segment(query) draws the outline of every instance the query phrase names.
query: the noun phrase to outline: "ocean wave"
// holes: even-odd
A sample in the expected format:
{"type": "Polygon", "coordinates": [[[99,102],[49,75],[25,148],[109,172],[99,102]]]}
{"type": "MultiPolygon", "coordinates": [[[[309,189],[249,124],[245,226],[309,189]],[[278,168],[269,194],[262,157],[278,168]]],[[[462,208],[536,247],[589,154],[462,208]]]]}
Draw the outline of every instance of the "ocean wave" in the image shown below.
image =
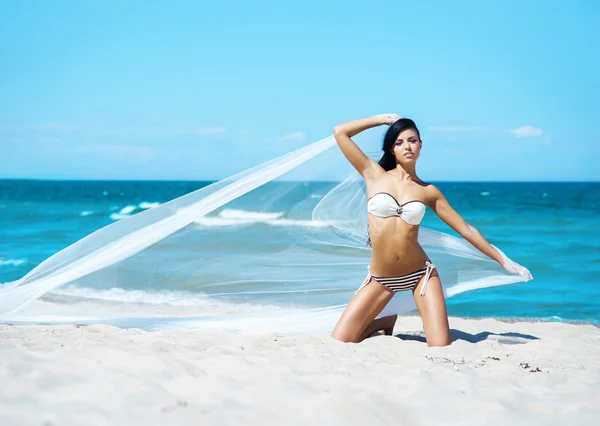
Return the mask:
{"type": "Polygon", "coordinates": [[[84,299],[114,302],[142,304],[182,306],[202,306],[209,303],[206,295],[199,295],[191,292],[177,291],[157,291],[135,290],[126,290],[118,288],[114,288],[105,290],[94,289],[83,287],[64,287],[52,291],[53,294],[68,296],[84,299]]]}
{"type": "Polygon", "coordinates": [[[264,224],[272,226],[291,226],[314,227],[327,227],[329,222],[317,220],[301,220],[287,219],[283,218],[284,212],[260,212],[230,209],[225,209],[216,216],[207,216],[196,219],[194,223],[207,227],[218,227],[235,226],[257,224],[264,224]]]}
{"type": "Polygon", "coordinates": [[[27,261],[27,259],[6,259],[0,258],[0,266],[17,266],[25,264],[27,261]]]}
{"type": "MultiPolygon", "coordinates": [[[[543,317],[525,317],[521,316],[513,317],[490,317],[500,321],[510,323],[524,322],[535,323],[560,322],[561,323],[579,325],[591,325],[596,327],[600,327],[600,320],[596,319],[585,319],[587,320],[570,319],[562,317],[555,315],[543,317]]],[[[470,316],[466,315],[465,318],[481,319],[485,319],[487,317],[482,317],[470,316]]]]}
{"type": "MultiPolygon", "coordinates": [[[[185,291],[149,290],[127,290],[120,288],[113,288],[104,290],[85,287],[67,286],[52,291],[49,296],[59,296],[78,299],[79,301],[112,303],[166,307],[184,307],[201,308],[213,313],[236,312],[262,312],[266,310],[278,310],[289,309],[281,306],[266,304],[236,303],[219,300],[204,293],[198,293],[185,291]]],[[[177,314],[177,310],[172,313],[177,314]]]]}
{"type": "Polygon", "coordinates": [[[162,203],[158,202],[144,202],[146,201],[142,202],[137,206],[142,209],[148,209],[157,207],[162,203]]]}
{"type": "Polygon", "coordinates": [[[136,210],[137,208],[137,206],[133,205],[129,205],[121,209],[119,213],[125,215],[129,214],[136,210]]]}
{"type": "Polygon", "coordinates": [[[109,217],[113,220],[119,220],[124,219],[131,216],[136,213],[140,212],[140,211],[149,209],[154,208],[161,204],[158,202],[150,202],[144,201],[136,205],[128,205],[124,207],[117,213],[112,213],[109,217]]]}
{"type": "Polygon", "coordinates": [[[94,211],[89,211],[85,210],[87,211],[82,211],[80,212],[80,216],[84,217],[86,216],[93,215],[94,213],[94,211]]]}
{"type": "Polygon", "coordinates": [[[250,220],[272,220],[277,219],[282,217],[284,213],[282,212],[258,212],[241,210],[229,209],[225,209],[220,212],[219,216],[223,218],[229,219],[250,220]]]}
{"type": "Polygon", "coordinates": [[[322,332],[324,324],[334,324],[339,317],[342,306],[329,306],[307,307],[270,304],[238,303],[215,298],[206,294],[180,291],[157,291],[112,289],[102,290],[72,286],[53,290],[41,299],[31,304],[22,312],[8,319],[11,324],[93,324],[109,324],[119,327],[152,330],[202,330],[218,330],[237,333],[309,333],[322,332]]]}
{"type": "Polygon", "coordinates": [[[112,213],[109,217],[113,220],[119,220],[127,218],[131,216],[131,212],[135,211],[135,206],[127,206],[117,213],[112,213]],[[134,207],[131,210],[130,207],[134,207]]]}

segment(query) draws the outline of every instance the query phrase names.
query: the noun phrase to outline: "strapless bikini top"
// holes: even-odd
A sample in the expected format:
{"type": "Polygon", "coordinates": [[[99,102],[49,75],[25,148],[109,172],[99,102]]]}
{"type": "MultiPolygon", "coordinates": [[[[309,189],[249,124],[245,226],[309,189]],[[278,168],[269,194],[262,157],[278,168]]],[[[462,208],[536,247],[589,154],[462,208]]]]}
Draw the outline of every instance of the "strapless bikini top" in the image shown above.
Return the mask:
{"type": "Polygon", "coordinates": [[[411,225],[419,225],[425,215],[426,207],[423,202],[415,200],[407,202],[401,205],[398,202],[390,193],[381,192],[373,195],[368,201],[368,212],[378,217],[386,218],[389,217],[400,217],[406,222],[411,225]]]}

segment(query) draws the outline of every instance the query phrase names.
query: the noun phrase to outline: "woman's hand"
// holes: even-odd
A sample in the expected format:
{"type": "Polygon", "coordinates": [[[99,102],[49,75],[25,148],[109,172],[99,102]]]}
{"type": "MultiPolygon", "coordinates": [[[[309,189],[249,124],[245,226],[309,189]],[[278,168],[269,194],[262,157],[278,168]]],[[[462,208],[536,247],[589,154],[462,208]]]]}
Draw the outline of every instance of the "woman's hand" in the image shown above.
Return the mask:
{"type": "Polygon", "coordinates": [[[381,174],[385,172],[382,167],[362,152],[362,151],[351,138],[363,131],[372,128],[383,125],[390,125],[400,118],[397,114],[381,114],[366,118],[354,120],[335,126],[334,131],[334,137],[343,154],[366,181],[371,181],[381,174]]]}
{"type": "Polygon", "coordinates": [[[533,277],[529,270],[526,268],[509,259],[503,259],[501,263],[505,270],[511,273],[520,275],[528,280],[532,280],[533,277]]]}
{"type": "Polygon", "coordinates": [[[376,116],[378,120],[381,124],[384,124],[390,126],[395,122],[401,118],[399,115],[395,114],[381,114],[377,116],[376,116]]]}
{"type": "Polygon", "coordinates": [[[522,276],[527,281],[533,279],[532,274],[524,267],[514,262],[503,254],[500,250],[493,246],[483,237],[479,231],[465,221],[450,205],[441,192],[433,185],[428,185],[428,205],[444,222],[481,252],[497,262],[505,268],[508,272],[522,276]]]}

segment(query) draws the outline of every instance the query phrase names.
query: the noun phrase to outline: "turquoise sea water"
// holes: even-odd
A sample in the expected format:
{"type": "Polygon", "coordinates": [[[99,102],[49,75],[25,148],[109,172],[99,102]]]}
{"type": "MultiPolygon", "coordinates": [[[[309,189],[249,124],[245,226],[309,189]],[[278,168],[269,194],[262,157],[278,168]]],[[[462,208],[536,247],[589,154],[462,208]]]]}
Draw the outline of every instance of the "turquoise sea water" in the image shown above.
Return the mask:
{"type": "MultiPolygon", "coordinates": [[[[536,279],[527,283],[473,291],[448,299],[449,314],[453,316],[519,318],[600,322],[600,190],[600,183],[438,183],[437,184],[456,210],[491,242],[504,250],[513,260],[528,267],[536,279]]],[[[0,283],[19,279],[46,258],[99,228],[209,184],[205,182],[30,181],[0,180],[0,283]]],[[[245,197],[235,205],[235,210],[202,225],[214,228],[214,237],[209,248],[198,247],[193,255],[202,258],[208,256],[202,250],[210,250],[211,259],[226,258],[238,252],[252,238],[260,239],[261,243],[275,246],[284,241],[286,228],[311,225],[273,212],[271,216],[256,212],[257,199],[245,197]],[[219,234],[220,229],[227,229],[226,233],[219,234]]],[[[429,211],[422,225],[449,233],[453,232],[429,211]]],[[[312,183],[304,186],[305,196],[317,198],[323,194],[324,184],[312,183]]],[[[172,279],[166,291],[196,291],[184,281],[179,289],[172,279]]],[[[333,293],[323,293],[324,303],[346,303],[333,293]]],[[[250,282],[242,284],[246,293],[250,293],[254,284],[250,282]]],[[[351,286],[357,287],[363,277],[359,276],[351,286]]],[[[139,281],[135,290],[143,290],[143,280],[139,281]]]]}

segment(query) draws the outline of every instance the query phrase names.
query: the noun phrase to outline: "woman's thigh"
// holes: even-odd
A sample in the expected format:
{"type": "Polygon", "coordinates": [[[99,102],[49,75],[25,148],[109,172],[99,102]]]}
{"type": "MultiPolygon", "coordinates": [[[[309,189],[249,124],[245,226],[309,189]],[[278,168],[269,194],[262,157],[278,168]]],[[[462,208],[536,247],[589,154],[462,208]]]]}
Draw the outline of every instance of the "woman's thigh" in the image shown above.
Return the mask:
{"type": "Polygon", "coordinates": [[[445,346],[451,343],[446,305],[442,287],[440,279],[435,269],[428,282],[424,296],[419,295],[424,280],[422,279],[414,291],[414,297],[416,305],[422,319],[427,342],[429,346],[445,346]]]}
{"type": "Polygon", "coordinates": [[[346,308],[333,331],[332,336],[337,339],[346,342],[358,342],[363,334],[367,327],[381,311],[393,296],[392,292],[384,286],[371,278],[371,282],[358,291],[346,308]]]}

